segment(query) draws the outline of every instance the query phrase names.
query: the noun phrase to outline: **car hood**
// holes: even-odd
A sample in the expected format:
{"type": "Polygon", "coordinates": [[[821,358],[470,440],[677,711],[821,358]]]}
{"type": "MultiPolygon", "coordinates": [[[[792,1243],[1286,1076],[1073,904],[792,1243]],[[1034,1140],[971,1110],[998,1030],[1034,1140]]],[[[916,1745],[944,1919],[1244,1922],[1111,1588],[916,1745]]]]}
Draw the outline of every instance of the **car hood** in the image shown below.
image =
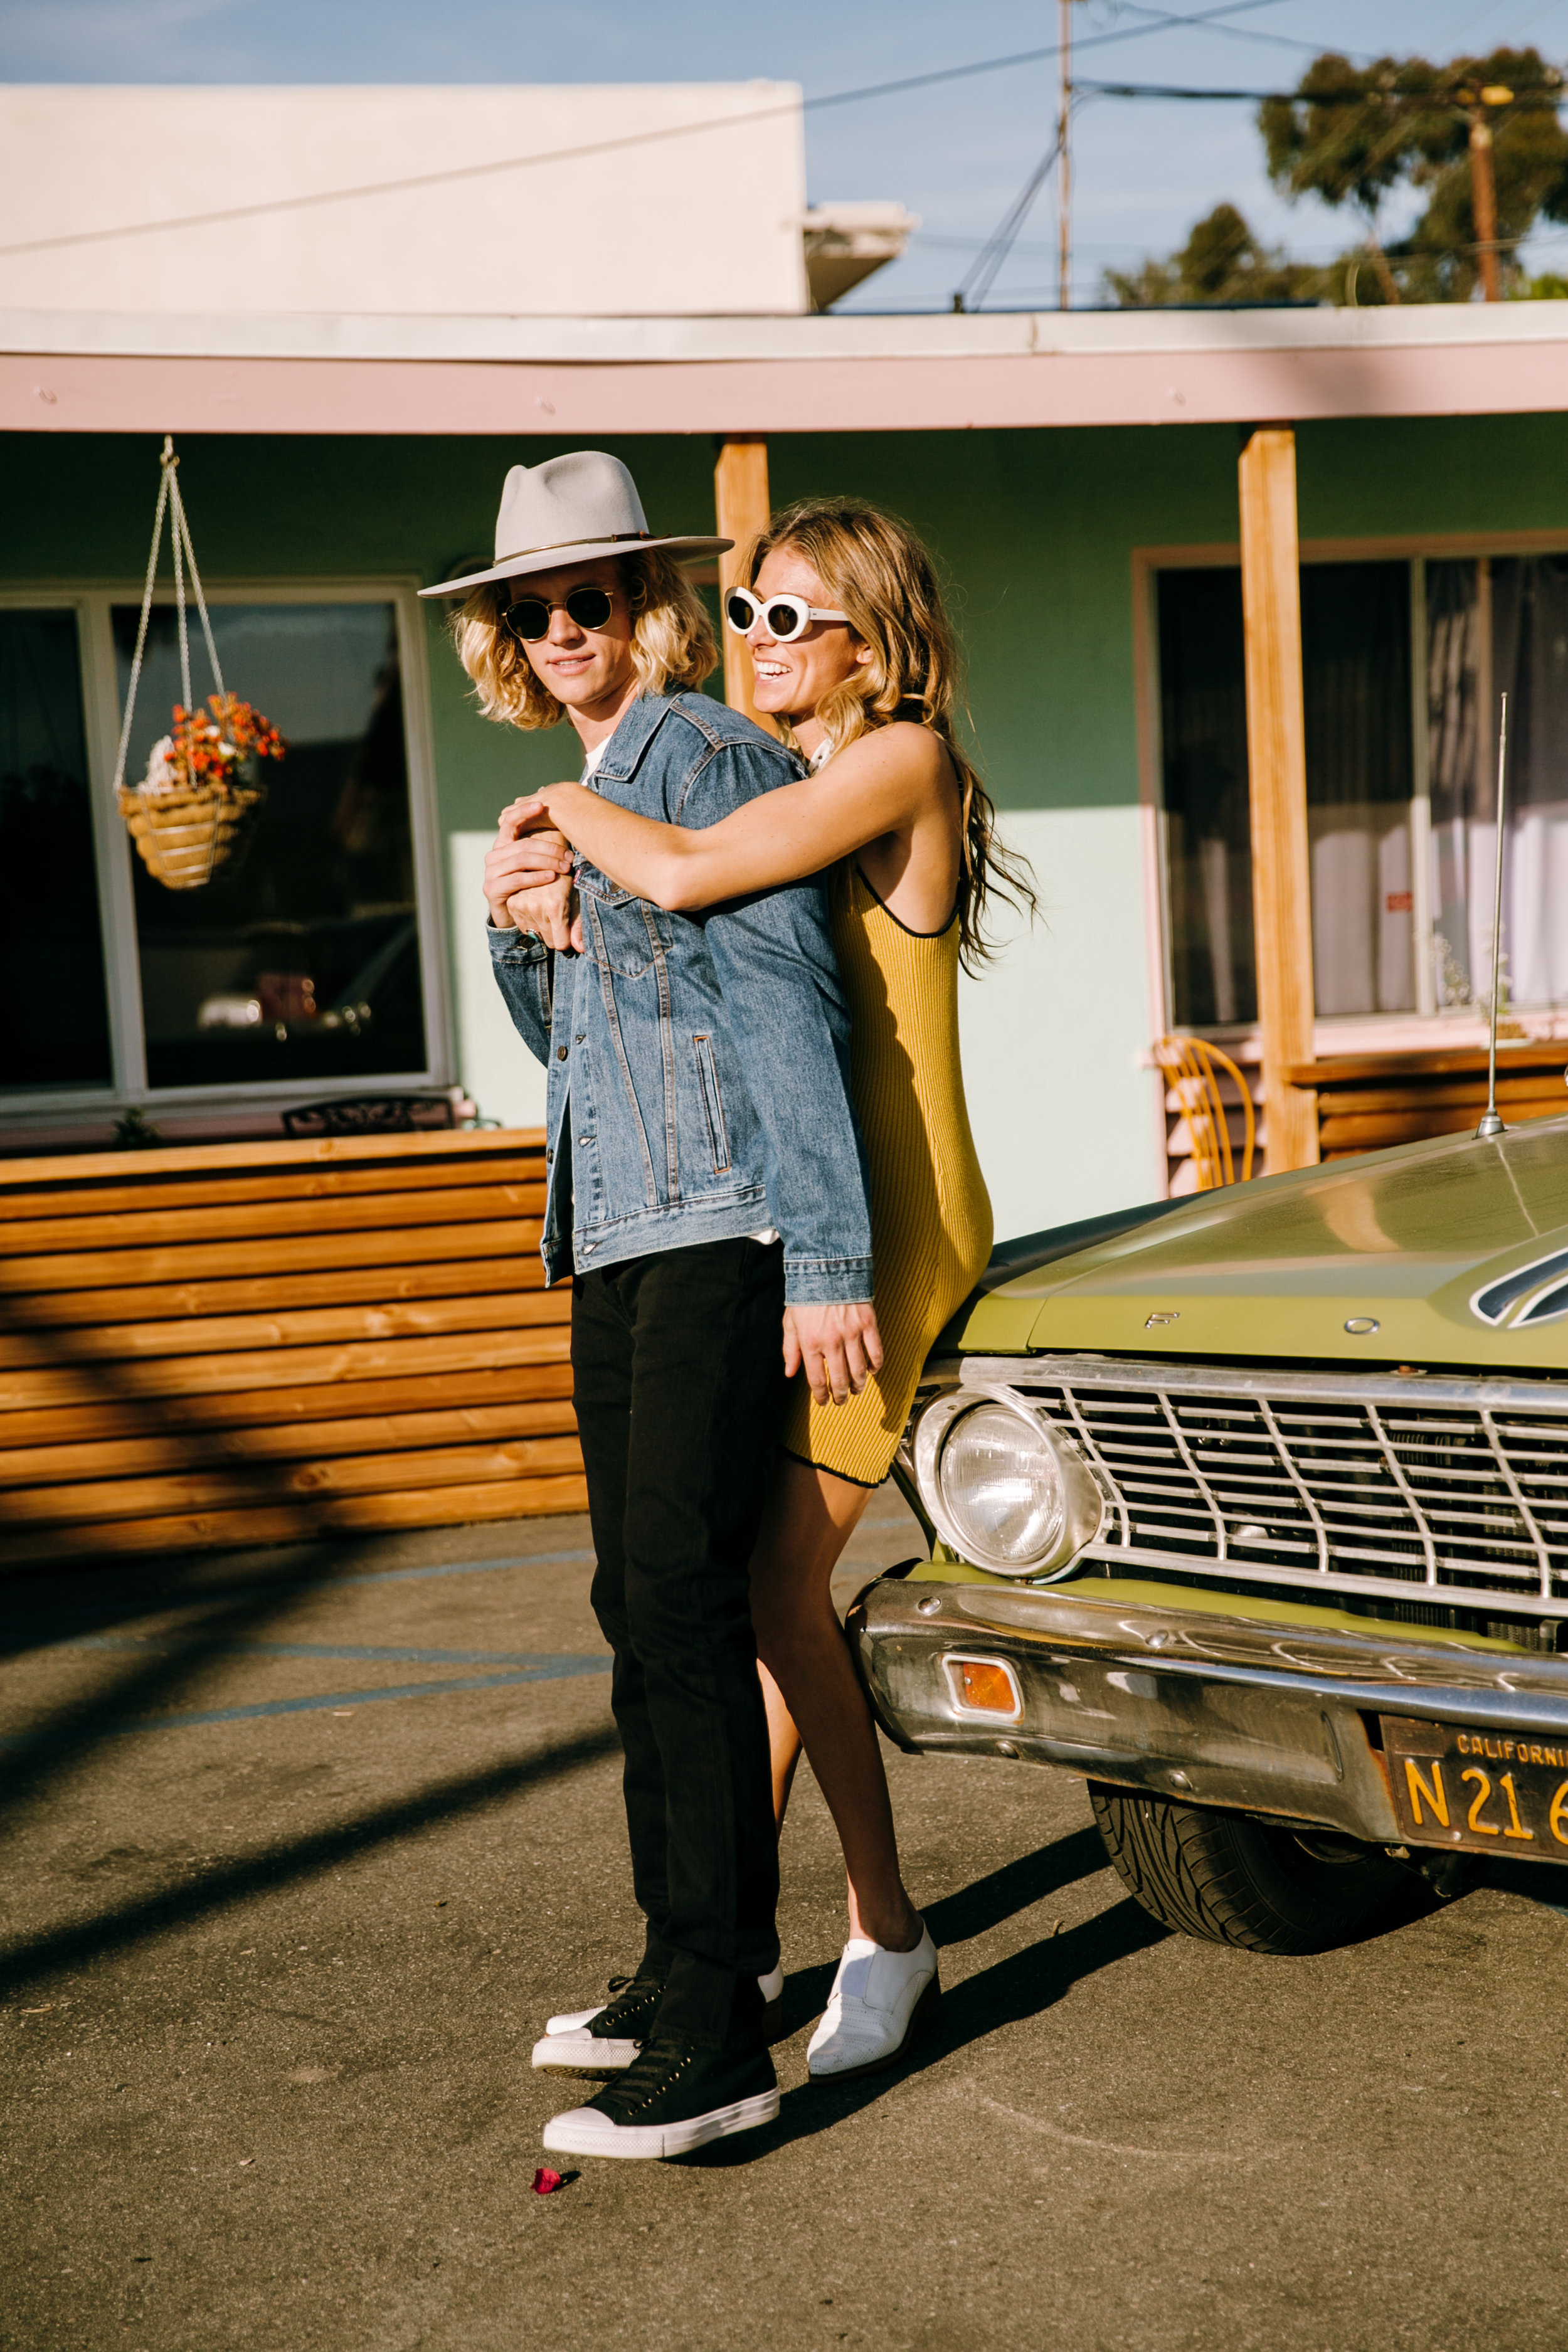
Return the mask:
{"type": "Polygon", "coordinates": [[[975,1299],[956,1338],[963,1351],[1082,1350],[1183,1355],[1568,1370],[1568,1117],[1531,1121],[1493,1139],[1447,1137],[1199,1195],[1190,1204],[1013,1276],[975,1299]]]}

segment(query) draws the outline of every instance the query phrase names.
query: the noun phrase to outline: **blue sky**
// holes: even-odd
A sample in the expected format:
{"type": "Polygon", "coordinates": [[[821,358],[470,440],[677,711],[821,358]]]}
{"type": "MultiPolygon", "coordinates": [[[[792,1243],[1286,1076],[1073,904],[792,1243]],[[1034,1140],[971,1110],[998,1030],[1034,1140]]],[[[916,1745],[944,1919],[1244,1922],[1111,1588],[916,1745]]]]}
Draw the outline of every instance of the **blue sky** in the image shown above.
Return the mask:
{"type": "MultiPolygon", "coordinates": [[[[765,7],[742,0],[477,0],[437,9],[427,0],[9,0],[0,14],[0,79],[15,82],[557,82],[797,79],[810,98],[1047,45],[1056,40],[1057,0],[990,0],[964,10],[928,0],[793,0],[765,7]]],[[[1049,142],[1056,103],[1057,67],[1049,60],[806,114],[811,197],[896,197],[922,219],[907,258],[870,282],[851,308],[942,307],[1049,142]]],[[[1284,89],[1318,48],[1446,57],[1527,41],[1568,62],[1568,0],[1261,0],[1221,26],[1180,23],[1218,0],[1075,0],[1073,16],[1083,76],[1194,86],[1284,89]]],[[[1352,225],[1315,205],[1286,205],[1267,186],[1249,106],[1084,99],[1074,122],[1075,299],[1095,300],[1100,272],[1178,244],[1193,221],[1223,197],[1239,204],[1259,231],[1303,257],[1326,257],[1352,240],[1352,225]]],[[[996,304],[1054,300],[1053,194],[1047,188],[991,297],[996,304]]],[[[1568,226],[1535,239],[1531,265],[1568,271],[1568,226]]]]}

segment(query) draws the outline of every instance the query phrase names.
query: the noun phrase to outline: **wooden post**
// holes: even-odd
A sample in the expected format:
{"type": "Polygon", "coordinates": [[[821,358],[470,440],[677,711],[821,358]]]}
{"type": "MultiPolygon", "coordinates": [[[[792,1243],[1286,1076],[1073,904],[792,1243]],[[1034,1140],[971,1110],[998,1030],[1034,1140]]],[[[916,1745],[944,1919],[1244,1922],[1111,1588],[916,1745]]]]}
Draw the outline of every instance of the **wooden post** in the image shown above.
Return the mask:
{"type": "MultiPolygon", "coordinates": [[[[718,441],[715,471],[715,497],[718,534],[734,539],[735,548],[720,558],[721,593],[738,580],[738,558],[749,540],[766,527],[770,514],[767,444],[763,436],[737,436],[718,441]]],[[[772,730],[772,722],[759,715],[752,701],[753,668],[745,641],[726,627],[721,631],[726,702],[772,730]]]]}
{"type": "Polygon", "coordinates": [[[1479,256],[1479,268],[1484,300],[1495,303],[1501,299],[1497,237],[1498,234],[1492,134],[1490,127],[1479,109],[1471,113],[1468,142],[1472,180],[1472,210],[1479,256]]]}
{"type": "Polygon", "coordinates": [[[1289,427],[1244,431],[1239,476],[1246,687],[1258,999],[1262,1036],[1268,1172],[1317,1164],[1320,1157],[1315,1094],[1289,1084],[1287,1071],[1312,1060],[1314,1008],[1294,434],[1289,427]]]}

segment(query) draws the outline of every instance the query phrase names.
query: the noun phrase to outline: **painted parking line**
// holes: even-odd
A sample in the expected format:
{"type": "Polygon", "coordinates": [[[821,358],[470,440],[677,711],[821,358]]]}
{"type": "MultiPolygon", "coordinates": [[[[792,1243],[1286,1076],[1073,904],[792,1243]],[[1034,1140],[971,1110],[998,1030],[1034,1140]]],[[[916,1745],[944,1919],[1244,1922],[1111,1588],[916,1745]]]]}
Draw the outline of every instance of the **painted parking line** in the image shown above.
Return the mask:
{"type": "Polygon", "coordinates": [[[304,1712],[350,1708],[378,1703],[608,1673],[612,1660],[607,1654],[587,1657],[560,1655],[541,1660],[529,1669],[275,1700],[215,1709],[165,1714],[121,1721],[79,1722],[47,1732],[0,1734],[0,1748],[18,1748],[58,1741],[78,1744],[107,1738],[237,1722],[304,1712]]]}
{"type": "Polygon", "coordinates": [[[557,1654],[522,1654],[402,1646],[272,1641],[244,1637],[205,1639],[198,1633],[188,1636],[71,1633],[47,1646],[58,1650],[163,1654],[193,1659],[230,1656],[339,1660],[436,1665],[455,1664],[505,1666],[536,1671],[552,1665],[557,1654]]]}
{"type": "Polygon", "coordinates": [[[591,1549],[577,1549],[552,1554],[510,1556],[500,1559],[435,1563],[403,1569],[319,1577],[296,1577],[258,1586],[210,1585],[184,1594],[137,1596],[113,1603],[95,1602],[51,1605],[47,1610],[8,1612],[7,1623],[17,1628],[73,1620],[122,1617],[130,1609],[156,1615],[237,1601],[279,1600],[321,1591],[514,1570],[525,1567],[578,1564],[596,1558],[591,1549]]]}

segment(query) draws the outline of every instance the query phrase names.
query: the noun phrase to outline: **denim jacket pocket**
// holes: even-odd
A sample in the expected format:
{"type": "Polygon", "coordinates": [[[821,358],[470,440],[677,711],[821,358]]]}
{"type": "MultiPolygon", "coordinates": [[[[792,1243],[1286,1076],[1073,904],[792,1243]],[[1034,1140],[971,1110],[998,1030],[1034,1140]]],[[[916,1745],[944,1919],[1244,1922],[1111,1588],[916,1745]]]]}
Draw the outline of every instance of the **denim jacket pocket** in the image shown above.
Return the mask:
{"type": "Polygon", "coordinates": [[[630,891],[618,888],[595,867],[583,866],[577,877],[587,940],[594,961],[619,975],[635,978],[646,971],[658,955],[668,951],[671,943],[668,917],[630,891]]]}
{"type": "Polygon", "coordinates": [[[729,1173],[731,1164],[731,1150],[710,1034],[697,1034],[692,1040],[700,1099],[702,1103],[715,1176],[729,1173]]]}

